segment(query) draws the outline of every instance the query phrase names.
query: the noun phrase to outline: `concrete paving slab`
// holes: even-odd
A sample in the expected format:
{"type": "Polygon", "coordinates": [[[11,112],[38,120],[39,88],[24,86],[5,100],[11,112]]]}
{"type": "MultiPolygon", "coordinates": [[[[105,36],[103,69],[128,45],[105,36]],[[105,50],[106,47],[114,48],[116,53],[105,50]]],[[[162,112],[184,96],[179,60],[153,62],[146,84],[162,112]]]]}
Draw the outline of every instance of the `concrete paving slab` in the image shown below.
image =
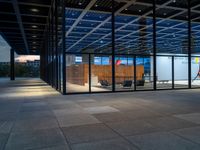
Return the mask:
{"type": "Polygon", "coordinates": [[[90,114],[99,114],[104,113],[115,112],[119,112],[119,110],[115,108],[108,106],[98,106],[94,107],[88,107],[83,109],[90,114]]]}
{"type": "Polygon", "coordinates": [[[192,113],[188,114],[185,114],[175,115],[175,117],[189,121],[197,124],[200,124],[200,113],[192,113]]]}
{"type": "Polygon", "coordinates": [[[84,143],[80,144],[72,145],[72,150],[140,150],[138,149],[134,146],[126,141],[122,139],[111,139],[113,140],[108,140],[95,142],[91,143],[84,143]]]}
{"type": "Polygon", "coordinates": [[[134,136],[132,137],[128,137],[128,138],[133,144],[138,146],[140,149],[141,150],[198,150],[200,149],[200,145],[196,144],[181,138],[177,136],[170,133],[166,133],[160,132],[162,133],[155,133],[143,135],[134,136]]]}
{"type": "Polygon", "coordinates": [[[60,127],[65,127],[76,126],[89,124],[93,124],[100,123],[100,121],[96,119],[96,118],[91,115],[85,114],[73,114],[71,115],[67,115],[59,117],[57,117],[60,127]]]}
{"type": "Polygon", "coordinates": [[[66,143],[65,139],[62,133],[59,129],[51,129],[49,130],[41,130],[30,132],[12,133],[11,134],[6,145],[6,146],[5,150],[20,150],[25,149],[23,150],[30,149],[37,149],[45,147],[50,147],[60,145],[65,145],[66,143]]]}
{"type": "Polygon", "coordinates": [[[93,142],[93,141],[109,139],[116,138],[120,136],[118,135],[110,129],[103,124],[91,124],[93,125],[75,126],[77,127],[62,128],[64,134],[67,138],[70,143],[72,144],[88,142],[93,142]]]}
{"type": "Polygon", "coordinates": [[[200,144],[200,126],[196,127],[189,128],[181,129],[174,131],[173,132],[178,135],[184,138],[194,142],[200,144]]]}

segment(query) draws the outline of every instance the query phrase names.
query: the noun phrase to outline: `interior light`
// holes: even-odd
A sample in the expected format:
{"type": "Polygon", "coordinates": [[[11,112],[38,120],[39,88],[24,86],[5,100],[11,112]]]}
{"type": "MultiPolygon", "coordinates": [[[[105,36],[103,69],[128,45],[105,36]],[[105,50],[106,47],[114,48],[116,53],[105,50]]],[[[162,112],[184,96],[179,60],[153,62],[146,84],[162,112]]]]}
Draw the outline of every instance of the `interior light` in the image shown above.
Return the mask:
{"type": "Polygon", "coordinates": [[[38,36],[34,35],[31,37],[35,38],[38,36]]]}
{"type": "Polygon", "coordinates": [[[36,44],[36,42],[31,42],[34,44],[36,44]]]}
{"type": "Polygon", "coordinates": [[[129,9],[126,8],[125,10],[127,11],[129,9]]]}
{"type": "Polygon", "coordinates": [[[81,1],[80,3],[79,1],[79,5],[82,5],[81,1]]]}
{"type": "Polygon", "coordinates": [[[33,12],[39,12],[39,10],[34,8],[30,10],[33,12]]]}
{"type": "Polygon", "coordinates": [[[173,0],[173,3],[176,3],[176,0],[173,0]]]}
{"type": "Polygon", "coordinates": [[[164,16],[168,15],[166,14],[168,13],[163,13],[164,16]]]}
{"type": "Polygon", "coordinates": [[[139,10],[139,12],[142,12],[142,10],[139,10]]]}
{"type": "Polygon", "coordinates": [[[33,25],[32,28],[37,28],[39,26],[33,25]]]}
{"type": "Polygon", "coordinates": [[[97,3],[95,6],[96,7],[98,7],[97,3]]]}

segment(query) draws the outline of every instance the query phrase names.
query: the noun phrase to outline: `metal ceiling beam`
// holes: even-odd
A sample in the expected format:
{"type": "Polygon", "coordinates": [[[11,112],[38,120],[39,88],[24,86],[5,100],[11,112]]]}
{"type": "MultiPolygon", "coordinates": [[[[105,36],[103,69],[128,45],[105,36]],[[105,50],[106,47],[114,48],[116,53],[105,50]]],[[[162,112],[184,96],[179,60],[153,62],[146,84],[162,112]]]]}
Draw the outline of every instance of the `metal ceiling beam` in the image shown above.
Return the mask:
{"type": "Polygon", "coordinates": [[[12,0],[13,7],[16,14],[17,19],[20,29],[20,30],[22,34],[23,39],[25,46],[27,54],[29,54],[29,50],[27,40],[24,29],[22,21],[20,12],[19,7],[18,1],[16,0],[12,0]]]}
{"type": "Polygon", "coordinates": [[[67,37],[72,30],[78,25],[81,19],[83,19],[83,18],[87,13],[93,6],[96,2],[96,0],[92,0],[82,12],[78,18],[76,20],[69,30],[66,32],[65,37],[67,37]]]}

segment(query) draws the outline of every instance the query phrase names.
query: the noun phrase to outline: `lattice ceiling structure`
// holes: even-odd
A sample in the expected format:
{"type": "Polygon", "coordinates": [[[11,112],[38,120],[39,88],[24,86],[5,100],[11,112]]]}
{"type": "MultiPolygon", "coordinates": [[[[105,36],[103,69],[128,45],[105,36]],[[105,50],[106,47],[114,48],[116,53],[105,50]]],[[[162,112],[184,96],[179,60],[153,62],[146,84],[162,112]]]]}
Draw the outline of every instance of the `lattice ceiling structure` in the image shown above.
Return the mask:
{"type": "MultiPolygon", "coordinates": [[[[66,12],[65,16],[66,22],[66,52],[86,52],[109,53],[111,52],[112,42],[111,15],[112,5],[111,0],[66,0],[66,12]]],[[[39,54],[43,40],[44,31],[46,25],[51,4],[51,0],[0,0],[0,31],[4,36],[10,45],[15,49],[18,54],[39,54]]],[[[152,0],[115,0],[115,41],[115,46],[116,53],[122,54],[137,53],[147,54],[152,53],[153,41],[152,0]]],[[[157,51],[160,53],[187,53],[188,41],[188,6],[186,0],[157,0],[157,9],[156,13],[157,19],[157,25],[156,29],[157,37],[157,51]]],[[[192,51],[195,53],[199,53],[200,29],[200,0],[191,0],[192,44],[192,51]]]]}
{"type": "MultiPolygon", "coordinates": [[[[111,0],[67,0],[66,9],[66,52],[83,52],[90,53],[88,52],[101,53],[111,53],[112,49],[112,29],[111,16],[112,4],[111,0]]],[[[153,7],[152,0],[115,0],[115,52],[118,54],[151,54],[153,50],[153,20],[152,11],[153,7]]],[[[156,18],[157,52],[160,53],[176,53],[178,54],[187,53],[188,49],[188,7],[187,0],[157,0],[156,18]]],[[[199,48],[200,34],[200,0],[192,0],[191,3],[192,41],[192,51],[196,53],[200,52],[199,48]]]]}
{"type": "Polygon", "coordinates": [[[43,42],[44,38],[43,38],[45,27],[46,26],[50,8],[51,4],[51,0],[0,0],[0,31],[1,33],[7,41],[15,50],[18,54],[37,54],[37,56],[40,52],[41,46],[43,42]]]}

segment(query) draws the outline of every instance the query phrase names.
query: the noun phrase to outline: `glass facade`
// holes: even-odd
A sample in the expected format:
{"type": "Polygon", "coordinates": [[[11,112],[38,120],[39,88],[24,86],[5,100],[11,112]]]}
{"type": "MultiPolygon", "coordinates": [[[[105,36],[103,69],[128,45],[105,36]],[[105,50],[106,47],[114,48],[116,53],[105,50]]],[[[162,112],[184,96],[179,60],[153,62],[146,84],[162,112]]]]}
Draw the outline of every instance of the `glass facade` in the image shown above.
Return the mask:
{"type": "Polygon", "coordinates": [[[53,6],[50,16],[47,39],[47,52],[48,54],[46,67],[49,72],[47,76],[52,85],[57,85],[64,94],[79,93],[114,92],[117,91],[132,91],[151,90],[170,89],[195,88],[200,87],[200,65],[199,32],[200,26],[198,13],[200,2],[197,0],[158,0],[151,1],[147,0],[133,0],[129,1],[121,0],[81,0],[73,1],[67,0],[63,1],[55,1],[59,7],[56,10],[53,6]]]}

